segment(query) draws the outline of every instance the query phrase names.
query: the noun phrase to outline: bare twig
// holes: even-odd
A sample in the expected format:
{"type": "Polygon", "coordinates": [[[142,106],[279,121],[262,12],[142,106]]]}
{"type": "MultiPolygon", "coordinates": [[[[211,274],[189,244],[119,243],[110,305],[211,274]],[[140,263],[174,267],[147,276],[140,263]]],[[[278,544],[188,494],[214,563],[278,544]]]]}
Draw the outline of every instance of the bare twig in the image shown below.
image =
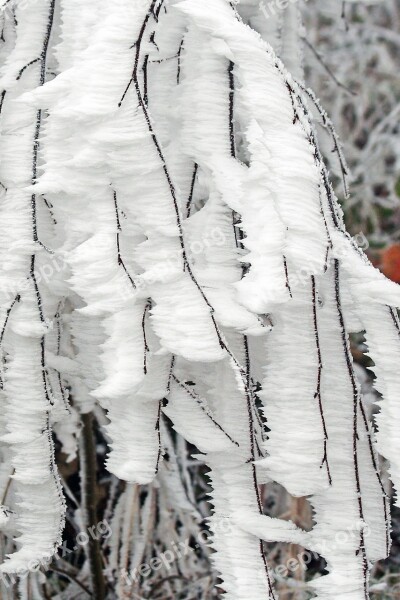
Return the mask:
{"type": "MultiPolygon", "coordinates": [[[[82,493],[82,503],[87,522],[85,525],[89,531],[95,531],[98,522],[97,515],[97,501],[96,478],[97,469],[96,450],[93,428],[93,417],[91,413],[81,415],[83,427],[80,448],[81,485],[82,493]]],[[[105,600],[106,586],[103,571],[103,563],[100,542],[93,535],[89,535],[89,541],[85,548],[87,553],[90,567],[90,574],[93,593],[97,600],[105,600]]]]}

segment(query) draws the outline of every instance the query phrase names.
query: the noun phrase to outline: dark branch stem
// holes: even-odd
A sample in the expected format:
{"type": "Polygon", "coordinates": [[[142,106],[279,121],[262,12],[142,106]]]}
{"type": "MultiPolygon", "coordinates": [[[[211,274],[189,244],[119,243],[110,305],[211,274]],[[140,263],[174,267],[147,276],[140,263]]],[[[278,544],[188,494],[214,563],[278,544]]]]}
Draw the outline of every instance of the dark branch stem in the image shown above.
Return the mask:
{"type": "Polygon", "coordinates": [[[0,114],[1,114],[3,106],[4,100],[6,94],[6,90],[3,90],[0,96],[0,114]]]}
{"type": "Polygon", "coordinates": [[[348,93],[353,96],[357,96],[357,93],[350,89],[344,84],[338,80],[335,74],[332,70],[326,63],[322,56],[314,46],[303,36],[303,40],[305,44],[311,51],[326,71],[336,84],[339,87],[344,90],[348,93]]]}
{"type": "Polygon", "coordinates": [[[117,196],[115,190],[113,194],[115,210],[117,227],[116,239],[117,249],[117,257],[118,265],[122,267],[130,283],[134,289],[136,289],[136,285],[134,280],[130,274],[126,266],[121,254],[120,241],[120,236],[122,232],[119,215],[119,211],[117,201],[117,196]]]}
{"type": "Polygon", "coordinates": [[[39,57],[32,60],[23,67],[20,70],[16,78],[17,81],[21,79],[22,76],[26,69],[30,68],[29,67],[37,62],[38,62],[42,59],[39,57]]]}
{"type": "Polygon", "coordinates": [[[365,545],[364,526],[364,514],[361,490],[358,456],[358,412],[360,400],[360,395],[353,367],[350,348],[342,310],[340,288],[340,270],[338,258],[334,260],[334,266],[335,288],[336,303],[342,340],[343,350],[353,393],[353,456],[355,483],[358,507],[359,517],[361,522],[360,529],[360,545],[358,550],[362,555],[364,580],[364,588],[365,600],[369,599],[368,588],[368,562],[365,545]]]}
{"type": "Polygon", "coordinates": [[[147,373],[147,354],[149,351],[149,347],[147,341],[146,329],[145,325],[146,319],[146,315],[148,311],[151,307],[151,303],[152,302],[148,301],[144,309],[142,320],[143,344],[144,342],[144,361],[143,368],[145,376],[147,373]]]}
{"type": "Polygon", "coordinates": [[[0,335],[0,347],[1,347],[5,333],[10,315],[11,312],[16,303],[20,301],[21,298],[19,294],[17,294],[10,306],[7,310],[6,312],[6,316],[0,335]]]}
{"type": "Polygon", "coordinates": [[[198,164],[196,163],[195,162],[192,177],[190,191],[186,206],[186,218],[189,218],[191,213],[192,204],[196,179],[198,171],[198,164]]]}
{"type": "Polygon", "coordinates": [[[390,551],[390,546],[391,542],[390,537],[389,510],[388,506],[389,498],[383,485],[373,444],[367,416],[363,404],[362,400],[360,397],[359,405],[368,441],[368,445],[372,463],[378,482],[378,484],[382,493],[383,507],[383,511],[385,523],[386,535],[386,552],[388,557],[390,551]]]}
{"type": "Polygon", "coordinates": [[[290,284],[288,268],[286,256],[283,256],[283,260],[285,273],[286,283],[286,287],[289,293],[291,299],[293,296],[290,284]]]}
{"type": "MultiPolygon", "coordinates": [[[[349,187],[347,179],[348,171],[339,140],[334,127],[326,112],[324,110],[320,104],[314,92],[297,81],[297,84],[302,91],[310,98],[321,117],[323,125],[329,132],[332,138],[334,145],[334,151],[338,158],[342,175],[343,186],[345,197],[349,198],[349,187]]],[[[305,113],[308,116],[308,112],[301,97],[299,95],[297,98],[305,113]]],[[[323,163],[321,154],[318,149],[318,158],[320,163],[323,163]]],[[[311,127],[311,121],[309,118],[309,123],[311,127]]]]}
{"type": "Polygon", "coordinates": [[[239,443],[234,440],[223,428],[215,419],[212,415],[209,409],[204,405],[204,401],[192,390],[185,384],[180,380],[172,373],[172,379],[198,404],[201,409],[216,427],[235,445],[239,447],[239,443]]]}
{"type": "Polygon", "coordinates": [[[324,437],[324,450],[323,459],[321,463],[321,468],[325,463],[326,467],[329,484],[332,485],[332,480],[328,458],[327,446],[328,440],[328,435],[325,418],[323,407],[321,394],[322,372],[323,368],[322,357],[319,334],[317,308],[317,295],[315,277],[311,275],[312,289],[312,295],[313,315],[315,338],[316,344],[318,365],[317,384],[317,389],[315,395],[315,397],[318,401],[320,415],[324,437]]]}
{"type": "MultiPolygon", "coordinates": [[[[97,472],[96,449],[93,427],[93,417],[91,413],[81,415],[82,423],[82,434],[80,448],[80,454],[82,502],[85,517],[87,521],[85,525],[88,531],[92,532],[96,530],[98,524],[97,511],[97,491],[96,487],[97,483],[97,472]]],[[[104,600],[106,591],[100,542],[94,536],[89,534],[89,539],[86,549],[88,560],[90,567],[90,575],[93,593],[96,600],[104,600]]]]}

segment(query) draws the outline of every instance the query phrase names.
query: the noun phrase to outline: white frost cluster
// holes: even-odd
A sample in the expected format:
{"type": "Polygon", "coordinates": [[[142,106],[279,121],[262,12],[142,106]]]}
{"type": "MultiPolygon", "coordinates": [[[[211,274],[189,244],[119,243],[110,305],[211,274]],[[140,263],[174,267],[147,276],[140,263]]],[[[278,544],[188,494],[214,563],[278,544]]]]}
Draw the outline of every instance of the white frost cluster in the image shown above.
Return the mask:
{"type": "MultiPolygon", "coordinates": [[[[348,335],[364,330],[383,399],[379,418],[378,449],[389,461],[393,485],[400,487],[399,380],[395,371],[400,359],[399,288],[374,269],[348,236],[316,140],[309,106],[314,100],[287,70],[266,41],[271,32],[256,25],[262,22],[257,2],[234,4],[224,0],[115,1],[41,0],[5,8],[2,14],[4,39],[1,55],[0,173],[1,434],[2,469],[13,477],[13,518],[0,525],[17,534],[20,548],[1,568],[12,571],[52,553],[60,542],[65,507],[54,458],[52,426],[72,458],[78,413],[88,413],[99,403],[108,413],[109,470],[127,482],[145,484],[156,478],[168,441],[162,415],[170,419],[178,433],[198,448],[211,472],[215,561],[228,600],[238,600],[251,599],[276,598],[272,576],[259,540],[292,542],[322,554],[330,572],[314,582],[318,599],[366,600],[371,562],[388,555],[389,543],[388,500],[381,479],[374,438],[353,365],[348,335]],[[295,496],[309,496],[316,515],[311,533],[264,515],[258,484],[274,480],[295,496]],[[225,517],[233,526],[223,531],[217,525],[225,517]]],[[[295,71],[296,38],[291,33],[297,22],[295,13],[287,16],[286,56],[295,71]]]]}

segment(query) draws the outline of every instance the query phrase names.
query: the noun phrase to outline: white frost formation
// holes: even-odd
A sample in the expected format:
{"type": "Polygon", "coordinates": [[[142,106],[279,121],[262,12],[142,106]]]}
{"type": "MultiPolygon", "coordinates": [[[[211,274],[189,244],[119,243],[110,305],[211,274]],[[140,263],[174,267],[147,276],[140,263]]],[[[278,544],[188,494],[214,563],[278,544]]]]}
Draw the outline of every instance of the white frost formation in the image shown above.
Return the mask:
{"type": "MultiPolygon", "coordinates": [[[[10,572],[50,555],[60,542],[65,507],[54,458],[52,430],[55,423],[69,454],[74,452],[69,428],[76,423],[75,412],[88,413],[99,403],[108,413],[111,444],[108,469],[127,482],[150,483],[158,472],[164,449],[163,414],[170,418],[178,432],[206,456],[213,488],[214,559],[229,600],[249,599],[260,600],[277,598],[261,540],[293,542],[320,553],[327,561],[329,574],[314,581],[317,599],[366,600],[370,563],[388,555],[390,528],[387,497],[382,484],[374,438],[352,362],[349,334],[365,330],[369,352],[376,366],[377,387],[383,398],[379,418],[378,449],[389,462],[393,484],[400,489],[399,380],[395,372],[400,360],[399,288],[376,271],[348,236],[317,144],[309,106],[314,102],[267,44],[269,23],[258,33],[245,22],[262,23],[258,2],[244,2],[237,6],[226,0],[117,1],[39,0],[4,6],[1,79],[1,203],[0,234],[2,469],[15,479],[14,520],[3,525],[18,533],[19,549],[1,568],[10,572]],[[258,485],[273,479],[294,496],[309,496],[315,512],[315,525],[311,533],[264,515],[258,485]],[[222,533],[217,524],[224,516],[233,526],[222,533]],[[70,408],[66,386],[74,403],[70,408]]],[[[287,63],[295,65],[296,37],[290,34],[296,15],[289,15],[286,42],[287,63]]],[[[340,154],[344,180],[347,170],[340,154]]]]}

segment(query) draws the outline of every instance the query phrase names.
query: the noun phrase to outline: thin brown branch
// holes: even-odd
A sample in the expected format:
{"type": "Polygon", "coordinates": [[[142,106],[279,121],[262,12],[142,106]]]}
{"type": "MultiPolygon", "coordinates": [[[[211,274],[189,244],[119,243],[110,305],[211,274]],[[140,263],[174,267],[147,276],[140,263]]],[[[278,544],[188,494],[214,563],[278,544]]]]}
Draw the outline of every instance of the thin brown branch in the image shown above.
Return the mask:
{"type": "Polygon", "coordinates": [[[311,275],[312,291],[312,297],[313,315],[315,338],[317,353],[318,366],[317,383],[317,387],[315,397],[318,401],[318,404],[324,437],[324,449],[323,458],[321,464],[321,468],[325,463],[326,467],[329,484],[332,485],[332,480],[329,463],[327,449],[328,435],[322,401],[321,392],[322,374],[323,368],[322,357],[319,334],[317,308],[317,294],[315,277],[311,275]]]}
{"type": "MultiPolygon", "coordinates": [[[[96,477],[97,471],[96,448],[93,427],[93,417],[91,413],[81,415],[82,423],[82,429],[80,449],[80,467],[83,511],[87,521],[85,525],[89,532],[95,531],[98,524],[97,511],[97,479],[96,477]]],[[[90,575],[93,593],[96,600],[104,600],[106,593],[106,585],[103,570],[103,562],[99,540],[89,533],[89,539],[88,543],[85,547],[90,568],[90,575]]]]}

